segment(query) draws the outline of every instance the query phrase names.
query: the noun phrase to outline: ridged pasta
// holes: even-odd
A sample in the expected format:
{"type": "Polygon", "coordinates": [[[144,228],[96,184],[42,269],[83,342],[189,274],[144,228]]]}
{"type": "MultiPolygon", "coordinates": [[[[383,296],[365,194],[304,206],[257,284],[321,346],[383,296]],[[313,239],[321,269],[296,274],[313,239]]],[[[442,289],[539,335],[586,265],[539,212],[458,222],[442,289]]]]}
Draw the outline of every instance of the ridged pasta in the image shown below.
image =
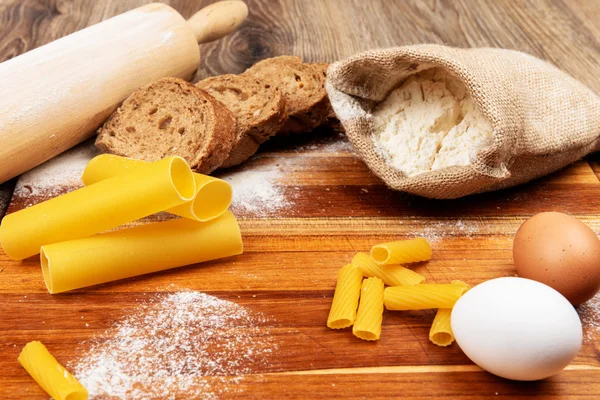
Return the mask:
{"type": "Polygon", "coordinates": [[[359,253],[353,258],[352,263],[360,268],[364,276],[369,277],[376,277],[382,280],[384,284],[390,286],[413,285],[419,284],[425,280],[424,276],[412,270],[403,267],[399,265],[389,265],[381,266],[375,263],[373,259],[366,253],[359,253]]]}
{"type": "Polygon", "coordinates": [[[370,254],[376,263],[384,265],[395,264],[401,264],[417,262],[430,260],[432,255],[432,250],[430,244],[423,238],[416,238],[416,239],[397,241],[380,244],[372,247],[370,254]]]}
{"type": "Polygon", "coordinates": [[[18,357],[18,361],[29,374],[39,385],[46,393],[56,400],[88,400],[88,391],[61,365],[57,361],[48,351],[44,345],[38,341],[32,341],[25,346],[18,357]]]}
{"type": "MultiPolygon", "coordinates": [[[[437,312],[432,324],[429,334],[430,341],[439,346],[446,347],[454,342],[454,338],[451,326],[451,318],[452,308],[440,308],[437,312]]],[[[450,282],[463,288],[461,296],[469,290],[470,286],[464,282],[457,280],[450,282]]]]}
{"type": "Polygon", "coordinates": [[[459,285],[463,287],[463,293],[461,294],[465,294],[470,288],[470,285],[462,281],[458,280],[455,280],[451,281],[451,284],[459,285]]]}
{"type": "Polygon", "coordinates": [[[453,343],[454,339],[453,333],[451,327],[451,317],[452,309],[446,308],[440,308],[437,312],[432,324],[429,334],[430,341],[439,346],[445,347],[453,343]]]}
{"type": "Polygon", "coordinates": [[[423,284],[412,286],[401,286],[389,287],[385,289],[384,296],[385,307],[390,310],[416,310],[438,308],[452,308],[456,302],[468,288],[462,283],[452,283],[450,284],[423,284]]]}
{"type": "Polygon", "coordinates": [[[338,279],[329,315],[327,322],[327,326],[332,329],[341,329],[351,326],[354,322],[357,314],[357,310],[359,299],[361,292],[361,285],[363,277],[360,269],[350,263],[339,270],[338,279]]]}
{"type": "Polygon", "coordinates": [[[364,280],[362,283],[360,302],[357,315],[353,327],[353,334],[360,339],[371,341],[378,340],[381,334],[382,316],[384,308],[383,301],[384,285],[383,281],[376,277],[372,277],[364,280]]]}

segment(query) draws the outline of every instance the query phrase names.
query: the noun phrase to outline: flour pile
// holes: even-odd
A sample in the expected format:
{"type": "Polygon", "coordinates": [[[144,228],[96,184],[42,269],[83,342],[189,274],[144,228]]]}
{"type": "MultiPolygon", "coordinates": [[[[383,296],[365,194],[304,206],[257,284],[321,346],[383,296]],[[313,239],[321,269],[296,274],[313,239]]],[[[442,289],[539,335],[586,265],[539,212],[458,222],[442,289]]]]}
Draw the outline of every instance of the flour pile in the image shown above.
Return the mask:
{"type": "Polygon", "coordinates": [[[69,365],[71,371],[88,390],[91,399],[96,397],[122,399],[220,398],[224,393],[234,391],[235,386],[224,384],[240,381],[244,375],[264,370],[269,364],[269,357],[277,346],[266,328],[259,328],[267,321],[262,314],[252,312],[235,303],[199,292],[185,291],[157,295],[143,302],[136,313],[117,322],[100,337],[92,341],[91,346],[79,359],[69,365]]]}
{"type": "Polygon", "coordinates": [[[233,190],[232,207],[234,211],[240,211],[244,214],[250,214],[253,216],[266,216],[271,215],[290,206],[290,202],[286,196],[279,182],[284,176],[284,172],[279,166],[273,166],[268,169],[253,169],[230,172],[216,175],[230,184],[233,190]]]}

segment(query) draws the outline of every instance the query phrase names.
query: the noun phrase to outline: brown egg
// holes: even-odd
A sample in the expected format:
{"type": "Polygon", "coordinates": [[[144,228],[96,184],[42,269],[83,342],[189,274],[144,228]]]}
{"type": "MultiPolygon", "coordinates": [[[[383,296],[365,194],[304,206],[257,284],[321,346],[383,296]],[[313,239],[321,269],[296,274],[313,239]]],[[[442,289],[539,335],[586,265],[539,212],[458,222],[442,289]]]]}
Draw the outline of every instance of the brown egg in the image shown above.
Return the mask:
{"type": "Polygon", "coordinates": [[[514,263],[519,276],[541,282],[555,289],[565,296],[574,305],[578,305],[593,297],[600,289],[600,241],[593,231],[585,224],[572,216],[556,212],[545,212],[536,215],[526,221],[519,229],[514,239],[513,250],[514,263]]]}

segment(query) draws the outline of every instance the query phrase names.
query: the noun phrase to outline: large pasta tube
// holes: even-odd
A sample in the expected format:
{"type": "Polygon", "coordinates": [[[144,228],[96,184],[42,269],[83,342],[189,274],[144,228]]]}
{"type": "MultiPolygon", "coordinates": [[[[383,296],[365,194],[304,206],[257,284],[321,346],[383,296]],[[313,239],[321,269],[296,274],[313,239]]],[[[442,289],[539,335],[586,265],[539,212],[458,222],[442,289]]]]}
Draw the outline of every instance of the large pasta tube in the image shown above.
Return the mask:
{"type": "Polygon", "coordinates": [[[133,228],[110,232],[86,238],[43,246],[41,252],[41,261],[43,276],[49,292],[53,294],[102,283],[172,268],[235,255],[243,253],[243,246],[239,227],[232,213],[228,211],[221,216],[208,222],[203,223],[186,219],[180,219],[144,225],[133,228]]]}
{"type": "Polygon", "coordinates": [[[452,309],[446,308],[438,309],[438,310],[434,319],[429,333],[429,337],[430,341],[439,346],[445,347],[453,343],[454,339],[453,333],[451,327],[451,315],[452,309]]]}
{"type": "Polygon", "coordinates": [[[449,284],[423,284],[411,286],[401,286],[389,287],[385,289],[384,296],[385,307],[390,310],[416,310],[438,308],[452,308],[456,302],[468,288],[465,284],[460,283],[453,283],[449,284]]]}
{"type": "MultiPolygon", "coordinates": [[[[164,211],[187,218],[203,222],[213,219],[224,213],[228,208],[231,202],[232,196],[232,190],[230,184],[223,180],[203,174],[193,173],[196,186],[196,196],[190,201],[164,211]]],[[[107,154],[103,154],[92,159],[87,165],[83,173],[82,178],[83,183],[87,186],[103,180],[118,176],[126,175],[136,170],[140,167],[149,164],[146,161],[138,160],[107,154]]]]}
{"type": "Polygon", "coordinates": [[[333,300],[327,322],[327,326],[332,329],[341,329],[351,326],[356,318],[357,308],[361,291],[362,273],[359,268],[350,264],[340,269],[333,300]]]}
{"type": "Polygon", "coordinates": [[[61,365],[58,362],[41,342],[37,341],[27,343],[18,357],[18,361],[29,374],[39,385],[46,393],[56,400],[88,400],[88,391],[61,365]]]}
{"type": "Polygon", "coordinates": [[[0,242],[8,256],[15,259],[23,259],[39,253],[40,246],[89,236],[190,201],[196,193],[195,184],[191,169],[181,157],[169,157],[142,167],[128,175],[105,180],[8,215],[3,220],[0,229],[0,242]]]}
{"type": "Polygon", "coordinates": [[[362,284],[359,307],[353,328],[353,334],[360,339],[372,341],[380,339],[384,305],[383,299],[384,289],[384,283],[377,277],[365,279],[362,284]]]}
{"type": "Polygon", "coordinates": [[[426,239],[422,238],[416,238],[416,239],[396,241],[377,245],[372,247],[371,255],[377,264],[401,264],[417,262],[430,260],[432,256],[432,249],[426,239]]]}
{"type": "Polygon", "coordinates": [[[425,280],[424,276],[412,270],[403,267],[399,265],[387,265],[381,266],[375,263],[373,259],[366,253],[357,253],[351,262],[362,270],[364,276],[369,277],[377,277],[383,281],[387,286],[414,285],[419,284],[425,280]]]}

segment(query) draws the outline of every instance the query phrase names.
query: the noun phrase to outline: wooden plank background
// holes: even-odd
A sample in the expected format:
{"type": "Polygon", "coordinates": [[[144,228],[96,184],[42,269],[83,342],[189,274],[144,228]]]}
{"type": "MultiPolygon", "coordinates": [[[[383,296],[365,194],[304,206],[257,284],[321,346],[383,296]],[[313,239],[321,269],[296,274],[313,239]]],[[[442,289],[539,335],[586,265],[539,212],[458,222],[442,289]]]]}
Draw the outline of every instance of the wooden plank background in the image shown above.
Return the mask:
{"type": "MultiPolygon", "coordinates": [[[[280,343],[276,355],[260,374],[246,377],[226,397],[253,398],[435,398],[470,399],[487,397],[522,398],[600,398],[600,335],[592,330],[580,354],[566,372],[545,381],[532,383],[509,382],[485,373],[469,362],[456,345],[446,348],[435,347],[426,339],[433,312],[397,313],[385,312],[382,339],[377,343],[363,343],[347,332],[333,332],[324,327],[338,269],[358,251],[366,251],[375,243],[423,234],[433,240],[434,260],[416,268],[434,283],[460,279],[475,284],[494,277],[514,274],[511,257],[512,238],[522,221],[536,212],[554,210],[574,214],[599,232],[600,158],[597,153],[553,175],[513,189],[451,201],[426,200],[388,190],[347,147],[327,147],[341,139],[331,132],[321,131],[289,139],[279,137],[239,170],[260,171],[285,163],[286,174],[277,185],[293,205],[263,218],[240,209],[233,209],[240,220],[246,250],[244,255],[77,291],[68,295],[50,296],[43,285],[37,258],[14,263],[0,251],[0,395],[2,399],[48,398],[15,362],[24,343],[36,339],[46,343],[60,360],[74,360],[79,343],[104,331],[119,317],[135,309],[137,295],[186,288],[202,291],[240,304],[270,316],[269,329],[280,343]],[[83,328],[79,319],[84,315],[89,327],[83,328]]],[[[523,50],[554,63],[600,93],[600,3],[594,0],[474,1],[249,0],[250,16],[238,32],[219,42],[201,46],[202,62],[196,79],[217,74],[240,72],[260,59],[282,54],[301,55],[306,61],[331,61],[371,48],[426,42],[443,43],[464,47],[491,46],[523,50]]],[[[0,62],[65,35],[140,5],[147,1],[60,1],[0,0],[0,62]]],[[[211,1],[178,1],[168,2],[186,17],[211,1]]],[[[8,213],[45,199],[13,196],[8,213]]],[[[14,182],[0,187],[0,218],[12,190],[14,182]]]]}

